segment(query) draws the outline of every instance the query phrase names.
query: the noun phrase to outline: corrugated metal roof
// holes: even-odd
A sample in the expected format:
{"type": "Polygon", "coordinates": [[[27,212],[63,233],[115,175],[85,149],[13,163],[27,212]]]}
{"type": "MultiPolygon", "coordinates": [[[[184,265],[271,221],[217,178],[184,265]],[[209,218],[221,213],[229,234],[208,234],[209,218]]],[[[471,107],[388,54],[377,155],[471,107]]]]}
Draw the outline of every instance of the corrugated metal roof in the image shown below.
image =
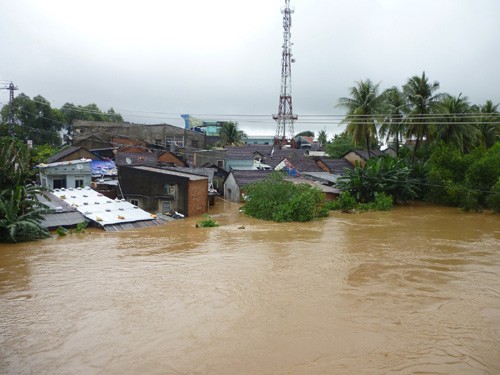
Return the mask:
{"type": "Polygon", "coordinates": [[[77,209],[81,213],[87,218],[102,226],[113,224],[133,222],[144,220],[151,220],[155,218],[151,214],[124,200],[112,200],[93,190],[89,187],[84,188],[68,189],[57,189],[52,193],[77,209]]]}
{"type": "Polygon", "coordinates": [[[151,172],[161,174],[177,176],[187,178],[191,180],[200,180],[207,179],[207,176],[203,176],[189,173],[175,171],[171,169],[166,169],[144,166],[135,166],[131,168],[133,168],[138,170],[142,170],[151,172]]]}
{"type": "Polygon", "coordinates": [[[80,223],[87,221],[85,217],[78,211],[68,212],[46,214],[41,224],[46,228],[52,229],[53,228],[57,228],[60,226],[66,227],[67,226],[74,226],[80,223]]]}

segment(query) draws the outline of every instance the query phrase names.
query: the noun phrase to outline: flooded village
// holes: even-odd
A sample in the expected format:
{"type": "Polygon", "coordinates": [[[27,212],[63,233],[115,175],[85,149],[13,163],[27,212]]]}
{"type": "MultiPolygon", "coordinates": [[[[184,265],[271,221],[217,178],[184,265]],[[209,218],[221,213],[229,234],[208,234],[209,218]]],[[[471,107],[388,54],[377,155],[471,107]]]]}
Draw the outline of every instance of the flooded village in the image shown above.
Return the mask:
{"type": "Polygon", "coordinates": [[[457,209],[415,203],[384,211],[355,214],[331,213],[328,217],[307,223],[279,223],[251,218],[240,211],[243,186],[282,168],[292,180],[308,182],[320,187],[329,200],[336,197],[335,180],[353,165],[348,159],[363,161],[363,152],[354,152],[341,159],[331,159],[314,150],[318,146],[304,137],[301,148],[274,149],[273,144],[250,144],[222,149],[197,150],[192,142],[206,142],[196,130],[175,128],[164,125],[124,126],[124,135],[107,129],[111,124],[77,123],[72,145],[38,166],[41,184],[50,188],[44,195],[54,210],[45,220],[46,226],[72,228],[84,219],[92,225],[85,230],[61,236],[53,232],[50,239],[16,244],[0,244],[0,373],[185,373],[332,374],[413,373],[493,374],[500,371],[498,340],[500,336],[500,218],[494,213],[465,213],[457,209]],[[207,213],[221,225],[217,228],[197,228],[196,222],[207,213]],[[137,140],[133,131],[141,131],[143,139],[137,140]]]}
{"type": "Polygon", "coordinates": [[[113,374],[404,375],[417,374],[500,375],[500,117],[498,59],[500,2],[459,2],[364,0],[354,2],[298,1],[299,18],[290,0],[250,2],[189,0],[174,2],[80,1],[62,2],[23,0],[3,3],[0,18],[4,55],[0,62],[0,374],[113,374]],[[294,96],[292,101],[292,67],[296,62],[294,96]]]}

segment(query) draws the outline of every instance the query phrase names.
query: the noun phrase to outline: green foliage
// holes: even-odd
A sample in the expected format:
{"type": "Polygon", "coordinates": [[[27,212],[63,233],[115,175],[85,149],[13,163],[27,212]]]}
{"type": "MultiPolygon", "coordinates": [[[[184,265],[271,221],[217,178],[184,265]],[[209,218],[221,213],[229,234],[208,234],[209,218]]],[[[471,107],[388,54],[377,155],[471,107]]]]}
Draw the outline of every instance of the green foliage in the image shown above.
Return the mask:
{"type": "Polygon", "coordinates": [[[355,149],[355,146],[353,142],[351,137],[344,132],[343,134],[335,135],[333,139],[330,143],[326,145],[326,152],[329,157],[337,159],[340,158],[349,152],[355,149]]]}
{"type": "Polygon", "coordinates": [[[491,192],[488,196],[486,200],[486,203],[489,208],[498,213],[500,213],[500,176],[497,180],[496,184],[492,187],[491,192]]]}
{"type": "Polygon", "coordinates": [[[364,167],[357,165],[354,169],[346,171],[346,174],[338,180],[337,185],[340,189],[350,192],[353,197],[359,202],[367,203],[374,201],[378,193],[384,193],[391,196],[397,202],[405,202],[416,197],[416,181],[410,176],[411,170],[403,159],[396,160],[388,156],[383,157],[369,159],[364,167]]]}
{"type": "Polygon", "coordinates": [[[123,122],[123,119],[121,115],[115,112],[113,108],[111,108],[106,112],[101,111],[97,105],[93,103],[84,106],[80,105],[75,105],[72,103],[65,103],[60,110],[63,115],[65,120],[67,124],[71,124],[75,120],[93,121],[116,122],[123,122]]]}
{"type": "Polygon", "coordinates": [[[82,222],[78,224],[77,225],[75,232],[77,233],[81,233],[85,231],[83,230],[86,229],[88,225],[88,223],[89,222],[85,221],[83,222],[82,222]]]}
{"type": "Polygon", "coordinates": [[[239,130],[237,123],[233,122],[224,123],[219,132],[220,140],[217,145],[222,147],[233,146],[240,146],[244,145],[244,141],[247,137],[244,131],[239,130]]]}
{"type": "Polygon", "coordinates": [[[318,135],[318,141],[320,145],[321,148],[324,149],[328,143],[327,134],[325,130],[321,130],[318,135]]]}
{"type": "Polygon", "coordinates": [[[204,219],[203,219],[196,224],[196,227],[219,227],[219,224],[213,218],[208,215],[204,215],[204,219]]]}
{"type": "Polygon", "coordinates": [[[295,137],[303,136],[306,137],[310,137],[314,138],[315,137],[315,133],[312,131],[306,130],[308,131],[303,131],[295,135],[295,137]]]}
{"type": "Polygon", "coordinates": [[[356,85],[349,89],[350,97],[343,97],[338,100],[338,106],[347,110],[347,114],[343,122],[347,124],[345,132],[351,137],[353,143],[357,145],[364,145],[367,151],[370,151],[372,142],[377,143],[377,132],[376,125],[384,108],[384,96],[378,93],[379,84],[374,84],[371,80],[367,79],[368,80],[356,82],[356,85]]]}
{"type": "Polygon", "coordinates": [[[366,203],[359,202],[347,191],[343,191],[336,200],[329,202],[328,208],[332,210],[337,210],[346,213],[360,212],[367,211],[388,211],[392,209],[393,205],[393,198],[385,193],[376,193],[373,201],[366,203]]]}
{"type": "Polygon", "coordinates": [[[349,212],[354,210],[358,205],[358,203],[355,197],[353,197],[349,191],[343,191],[338,197],[338,198],[328,203],[328,208],[332,210],[339,210],[343,212],[349,212]]]}
{"type": "Polygon", "coordinates": [[[50,157],[57,153],[57,148],[54,147],[50,145],[44,144],[46,145],[37,145],[33,147],[30,151],[31,156],[30,160],[32,166],[35,166],[44,162],[50,157]]]}
{"type": "Polygon", "coordinates": [[[60,145],[61,141],[58,131],[62,130],[64,123],[64,118],[59,110],[51,108],[50,102],[39,95],[32,99],[23,93],[13,99],[11,104],[5,105],[0,112],[3,122],[7,122],[12,109],[15,126],[14,130],[17,138],[24,140],[32,140],[34,144],[49,144],[55,146],[60,145]]]}
{"type": "Polygon", "coordinates": [[[28,180],[31,175],[30,164],[30,154],[27,146],[20,141],[14,138],[5,137],[0,139],[0,190],[11,188],[13,188],[18,185],[24,185],[28,180]]]}
{"type": "Polygon", "coordinates": [[[35,199],[35,194],[37,190],[30,186],[26,187],[19,185],[13,188],[4,190],[0,192],[0,242],[19,242],[30,241],[50,237],[48,231],[43,227],[41,223],[45,214],[50,212],[47,207],[35,199]]]}
{"type": "Polygon", "coordinates": [[[56,233],[60,236],[66,236],[68,232],[68,229],[65,228],[61,226],[59,226],[56,231],[56,233]]]}
{"type": "Polygon", "coordinates": [[[460,207],[466,210],[473,210],[477,211],[490,207],[490,202],[495,202],[494,190],[500,175],[500,142],[487,150],[480,148],[469,154],[464,154],[454,146],[442,144],[435,148],[429,161],[429,169],[427,177],[429,188],[427,199],[434,203],[460,207]]]}
{"type": "Polygon", "coordinates": [[[263,180],[249,185],[245,187],[245,193],[247,197],[243,210],[246,214],[260,219],[281,222],[288,222],[292,221],[305,222],[318,217],[325,217],[328,213],[328,209],[325,205],[324,195],[320,190],[307,184],[295,184],[289,181],[285,181],[281,173],[275,172],[269,175],[263,180]]]}

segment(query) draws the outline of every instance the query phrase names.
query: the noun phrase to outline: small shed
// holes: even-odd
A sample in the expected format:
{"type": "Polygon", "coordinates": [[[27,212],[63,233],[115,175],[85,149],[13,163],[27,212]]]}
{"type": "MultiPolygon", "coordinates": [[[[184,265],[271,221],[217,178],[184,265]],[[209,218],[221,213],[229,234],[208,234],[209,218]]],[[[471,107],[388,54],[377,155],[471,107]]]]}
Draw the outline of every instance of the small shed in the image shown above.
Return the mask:
{"type": "Polygon", "coordinates": [[[269,170],[232,170],[228,175],[224,183],[224,198],[231,201],[236,202],[241,202],[244,186],[254,182],[262,180],[273,171],[269,170]]]}

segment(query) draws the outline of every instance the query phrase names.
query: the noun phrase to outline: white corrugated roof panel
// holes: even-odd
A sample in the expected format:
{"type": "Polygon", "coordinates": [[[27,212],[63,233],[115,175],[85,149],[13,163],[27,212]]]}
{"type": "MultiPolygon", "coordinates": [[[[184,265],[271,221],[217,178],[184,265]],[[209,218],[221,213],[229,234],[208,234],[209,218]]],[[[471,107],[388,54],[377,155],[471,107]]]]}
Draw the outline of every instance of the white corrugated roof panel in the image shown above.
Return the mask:
{"type": "Polygon", "coordinates": [[[132,222],[146,220],[152,220],[155,218],[151,214],[124,200],[113,200],[93,190],[89,187],[82,188],[56,189],[52,193],[74,207],[86,217],[102,226],[113,224],[132,222]]]}

